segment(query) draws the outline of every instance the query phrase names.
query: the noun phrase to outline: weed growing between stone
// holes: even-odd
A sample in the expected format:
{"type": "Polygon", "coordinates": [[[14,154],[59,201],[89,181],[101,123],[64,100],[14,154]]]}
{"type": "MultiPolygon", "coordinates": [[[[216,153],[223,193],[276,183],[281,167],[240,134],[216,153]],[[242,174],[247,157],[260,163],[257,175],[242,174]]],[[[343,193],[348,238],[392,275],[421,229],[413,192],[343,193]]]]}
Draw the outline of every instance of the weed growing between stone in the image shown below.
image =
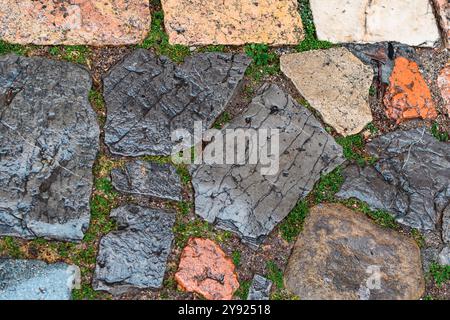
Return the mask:
{"type": "Polygon", "coordinates": [[[279,62],[279,58],[267,45],[263,44],[249,44],[244,47],[245,52],[253,61],[251,65],[247,69],[246,74],[251,78],[256,81],[260,81],[265,76],[278,74],[280,70],[279,62]]]}
{"type": "Polygon", "coordinates": [[[430,270],[429,272],[438,287],[440,287],[445,283],[447,283],[450,279],[450,267],[449,265],[445,266],[437,264],[438,263],[434,263],[430,266],[430,270]]]}
{"type": "Polygon", "coordinates": [[[309,0],[298,0],[300,12],[304,28],[305,35],[305,39],[295,48],[299,52],[322,49],[327,49],[333,47],[333,44],[327,41],[321,41],[317,39],[315,25],[314,25],[312,12],[310,8],[309,0]]]}
{"type": "Polygon", "coordinates": [[[0,55],[11,53],[14,53],[20,55],[26,55],[30,49],[30,47],[17,44],[11,44],[2,40],[0,40],[0,55]]]}
{"type": "Polygon", "coordinates": [[[344,137],[337,137],[335,141],[343,147],[343,151],[345,158],[351,161],[355,161],[359,166],[365,166],[369,164],[373,164],[376,160],[376,159],[366,154],[364,150],[365,145],[364,143],[364,139],[361,134],[357,134],[352,136],[344,137]]]}
{"type": "Polygon", "coordinates": [[[73,46],[53,46],[48,49],[50,55],[56,58],[70,62],[75,63],[86,65],[89,63],[88,56],[90,52],[90,48],[86,46],[78,45],[73,46]]]}
{"type": "Polygon", "coordinates": [[[153,13],[152,18],[152,25],[149,34],[142,44],[137,47],[148,49],[153,49],[157,55],[163,55],[169,57],[173,61],[177,63],[183,62],[186,57],[190,55],[190,51],[189,47],[181,45],[170,45],[168,36],[164,30],[164,14],[161,10],[153,13]]]}
{"type": "Polygon", "coordinates": [[[434,137],[438,140],[442,142],[448,142],[450,137],[448,132],[441,130],[441,129],[438,123],[434,122],[431,128],[431,132],[434,137]]]}

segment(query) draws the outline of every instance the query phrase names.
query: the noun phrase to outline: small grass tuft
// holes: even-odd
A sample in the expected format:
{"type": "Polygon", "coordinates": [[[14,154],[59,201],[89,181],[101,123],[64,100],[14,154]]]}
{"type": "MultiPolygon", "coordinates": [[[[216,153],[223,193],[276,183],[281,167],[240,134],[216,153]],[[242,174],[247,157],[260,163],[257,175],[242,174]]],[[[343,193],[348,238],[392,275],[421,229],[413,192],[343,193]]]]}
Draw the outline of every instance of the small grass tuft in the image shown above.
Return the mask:
{"type": "Polygon", "coordinates": [[[232,260],[235,266],[238,267],[239,267],[239,266],[241,262],[241,252],[237,250],[236,250],[232,252],[232,260]]]}
{"type": "Polygon", "coordinates": [[[434,137],[438,140],[442,142],[448,142],[450,137],[448,132],[442,130],[437,122],[434,122],[431,128],[431,132],[434,137]]]}
{"type": "Polygon", "coordinates": [[[88,56],[90,52],[89,47],[82,45],[74,45],[72,46],[53,46],[49,48],[49,54],[58,58],[64,60],[75,63],[86,65],[88,64],[88,56]]]}
{"type": "Polygon", "coordinates": [[[213,126],[213,128],[220,130],[221,129],[228,123],[229,123],[231,119],[231,115],[227,112],[226,111],[222,113],[219,118],[218,118],[213,126]]]}
{"type": "Polygon", "coordinates": [[[243,300],[247,300],[247,299],[251,285],[251,281],[247,280],[243,281],[241,281],[240,284],[239,288],[235,293],[234,295],[240,299],[243,300]]]}
{"type": "Polygon", "coordinates": [[[322,176],[318,183],[316,185],[314,189],[310,194],[312,204],[318,204],[324,202],[336,202],[335,194],[339,191],[344,181],[342,174],[342,167],[338,167],[333,171],[326,175],[322,176]]]}
{"type": "Polygon", "coordinates": [[[437,286],[440,287],[444,284],[450,281],[450,265],[445,265],[447,266],[436,264],[438,263],[432,263],[429,272],[430,274],[434,280],[437,286]]]}
{"type": "Polygon", "coordinates": [[[279,60],[276,54],[270,50],[268,46],[264,44],[250,44],[246,45],[244,49],[246,54],[253,59],[252,64],[246,69],[246,74],[254,80],[259,81],[266,76],[278,74],[280,71],[279,60]]]}
{"type": "Polygon", "coordinates": [[[280,229],[282,238],[287,241],[291,242],[295,240],[302,230],[304,221],[309,211],[308,204],[306,201],[300,201],[290,213],[286,219],[280,224],[280,229]]]}
{"type": "Polygon", "coordinates": [[[25,55],[28,53],[29,49],[28,47],[21,45],[17,44],[13,44],[0,40],[0,55],[2,55],[10,53],[14,53],[18,55],[25,55]]]}
{"type": "Polygon", "coordinates": [[[89,93],[89,99],[91,103],[92,106],[98,115],[99,121],[99,122],[103,127],[106,122],[106,112],[105,101],[104,101],[102,93],[96,90],[92,89],[89,93]]]}
{"type": "Polygon", "coordinates": [[[345,158],[352,161],[355,161],[358,165],[363,166],[374,163],[376,159],[365,154],[364,149],[364,140],[361,134],[354,135],[345,137],[340,137],[336,138],[336,142],[343,147],[343,153],[345,158]]]}
{"type": "Polygon", "coordinates": [[[177,63],[183,62],[185,58],[191,54],[189,47],[181,45],[170,45],[168,36],[164,30],[164,13],[161,11],[155,11],[152,16],[152,24],[151,29],[146,39],[138,47],[146,49],[153,49],[157,55],[163,55],[169,57],[173,61],[177,63]]]}
{"type": "Polygon", "coordinates": [[[316,33],[316,29],[314,24],[312,12],[310,8],[309,0],[299,0],[299,4],[301,19],[302,17],[303,26],[305,34],[305,38],[296,48],[297,52],[302,52],[306,51],[322,49],[328,49],[334,46],[333,44],[327,41],[322,41],[317,39],[316,33]]]}

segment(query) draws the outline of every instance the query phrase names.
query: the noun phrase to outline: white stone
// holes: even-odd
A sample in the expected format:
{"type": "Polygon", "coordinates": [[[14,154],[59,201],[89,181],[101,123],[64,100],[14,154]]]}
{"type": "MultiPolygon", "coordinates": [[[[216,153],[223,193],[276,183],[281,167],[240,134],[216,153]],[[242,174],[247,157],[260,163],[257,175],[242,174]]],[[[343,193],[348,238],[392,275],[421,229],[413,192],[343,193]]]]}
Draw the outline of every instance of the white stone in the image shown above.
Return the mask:
{"type": "Polygon", "coordinates": [[[414,46],[432,46],[441,38],[431,4],[428,0],[310,0],[311,7],[319,40],[325,40],[335,43],[352,42],[371,43],[385,41],[395,41],[414,46]]]}

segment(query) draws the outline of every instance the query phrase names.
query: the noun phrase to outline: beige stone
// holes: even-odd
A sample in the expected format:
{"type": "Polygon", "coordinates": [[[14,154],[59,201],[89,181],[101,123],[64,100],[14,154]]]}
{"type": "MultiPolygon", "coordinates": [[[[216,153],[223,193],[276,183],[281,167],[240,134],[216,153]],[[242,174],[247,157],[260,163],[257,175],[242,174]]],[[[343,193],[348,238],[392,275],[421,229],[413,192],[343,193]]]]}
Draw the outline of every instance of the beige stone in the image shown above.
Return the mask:
{"type": "Polygon", "coordinates": [[[372,116],[369,104],[369,90],[373,80],[374,73],[372,68],[364,64],[349,51],[345,48],[333,48],[326,50],[319,50],[285,55],[281,57],[281,70],[294,84],[301,94],[321,115],[324,121],[331,126],[339,133],[345,136],[359,133],[366,125],[372,121],[372,116]]]}
{"type": "Polygon", "coordinates": [[[369,43],[385,41],[395,41],[414,46],[432,46],[441,38],[431,4],[428,0],[345,0],[310,0],[312,10],[318,38],[336,43],[349,42],[358,42],[369,43]]]}
{"type": "Polygon", "coordinates": [[[165,17],[165,26],[171,44],[196,45],[223,44],[228,45],[240,45],[248,43],[264,43],[272,45],[297,44],[303,39],[303,29],[301,19],[298,10],[297,0],[173,0],[162,0],[165,17]]]}
{"type": "Polygon", "coordinates": [[[296,243],[285,273],[285,283],[287,289],[304,300],[312,299],[375,300],[387,300],[418,299],[424,294],[424,280],[421,263],[420,251],[415,241],[391,229],[383,228],[377,225],[363,214],[351,210],[339,204],[322,204],[313,208],[306,219],[304,229],[296,243]]]}
{"type": "Polygon", "coordinates": [[[96,46],[105,45],[120,45],[137,43],[144,39],[149,31],[151,19],[148,0],[69,0],[65,1],[33,0],[0,0],[0,39],[13,43],[45,45],[92,45],[96,46]]]}

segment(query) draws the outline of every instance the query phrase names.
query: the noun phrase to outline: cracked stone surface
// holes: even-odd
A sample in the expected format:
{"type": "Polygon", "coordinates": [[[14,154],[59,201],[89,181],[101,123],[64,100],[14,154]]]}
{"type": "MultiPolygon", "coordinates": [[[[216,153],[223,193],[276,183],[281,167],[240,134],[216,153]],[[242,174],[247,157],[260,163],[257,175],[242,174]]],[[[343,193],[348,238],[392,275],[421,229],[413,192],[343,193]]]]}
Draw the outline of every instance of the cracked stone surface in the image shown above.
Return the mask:
{"type": "Polygon", "coordinates": [[[112,170],[111,175],[112,183],[115,189],[121,192],[143,196],[147,196],[178,201],[182,201],[182,188],[180,178],[178,175],[174,166],[168,163],[164,164],[139,160],[128,161],[121,169],[120,167],[112,170]]]}
{"type": "Polygon", "coordinates": [[[320,50],[291,54],[281,56],[280,61],[281,70],[294,84],[301,94],[311,105],[314,109],[318,110],[325,122],[332,126],[339,133],[345,136],[359,133],[366,125],[372,121],[372,116],[369,104],[369,89],[373,81],[374,73],[372,68],[364,64],[346,48],[334,48],[326,50],[320,50]]]}
{"type": "MultiPolygon", "coordinates": [[[[276,85],[265,84],[260,89],[256,97],[245,112],[231,121],[224,129],[264,129],[279,128],[279,167],[275,174],[263,175],[268,166],[264,163],[251,164],[247,161],[232,165],[226,164],[203,164],[193,171],[192,182],[195,193],[195,213],[222,229],[229,230],[237,234],[244,242],[253,246],[258,246],[277,224],[284,219],[293,208],[299,199],[306,197],[322,174],[327,174],[343,162],[342,149],[322,127],[310,111],[299,105],[276,85]]],[[[209,144],[204,151],[206,155],[214,152],[215,144],[209,144]]],[[[260,145],[262,151],[267,150],[267,143],[260,145]]],[[[269,138],[263,136],[260,140],[269,138]]],[[[269,133],[272,140],[273,133],[269,133]]]]}
{"type": "Polygon", "coordinates": [[[427,0],[414,0],[414,4],[409,0],[398,0],[394,1],[388,0],[311,0],[310,3],[319,40],[325,40],[335,43],[345,43],[349,42],[370,43],[388,41],[394,41],[414,46],[432,46],[440,40],[440,34],[431,3],[427,0]]]}
{"type": "Polygon", "coordinates": [[[448,244],[450,244],[450,204],[444,211],[443,215],[442,232],[442,237],[444,242],[448,244]]]}
{"type": "Polygon", "coordinates": [[[373,209],[380,209],[388,211],[395,217],[397,221],[408,226],[424,230],[436,230],[443,212],[450,204],[450,152],[450,144],[438,141],[424,128],[419,128],[406,131],[395,131],[374,139],[366,145],[367,152],[379,160],[374,167],[369,166],[361,169],[356,165],[350,165],[342,171],[345,181],[337,196],[341,198],[356,198],[365,202],[373,209]]]}
{"type": "Polygon", "coordinates": [[[93,286],[95,290],[107,291],[113,294],[120,294],[134,288],[144,289],[146,288],[157,289],[162,287],[166,266],[167,259],[170,253],[172,243],[174,236],[172,230],[175,220],[175,214],[164,210],[147,208],[134,205],[125,205],[111,211],[111,216],[117,223],[119,229],[108,234],[101,239],[99,253],[93,281],[93,286]]]}
{"type": "Polygon", "coordinates": [[[368,44],[346,44],[345,47],[349,49],[353,54],[366,64],[370,64],[374,69],[375,73],[384,84],[389,84],[391,75],[394,68],[395,60],[396,57],[401,56],[409,59],[413,61],[417,59],[415,48],[394,42],[380,42],[382,43],[368,44]]]}
{"type": "Polygon", "coordinates": [[[171,141],[171,133],[176,129],[185,129],[192,133],[195,121],[202,121],[203,129],[208,129],[223,111],[233,96],[251,60],[244,54],[211,53],[197,54],[186,58],[184,65],[177,65],[165,57],[157,57],[143,48],[135,51],[111,70],[104,80],[104,94],[107,110],[107,120],[105,128],[105,142],[113,154],[128,156],[157,155],[170,155],[173,145],[171,141]]]}
{"type": "Polygon", "coordinates": [[[190,238],[181,255],[179,267],[175,277],[178,284],[181,289],[189,292],[194,292],[201,295],[209,300],[231,300],[235,291],[239,288],[239,284],[234,265],[230,258],[228,258],[220,247],[214,242],[208,239],[194,238],[190,238]]]}
{"type": "Polygon", "coordinates": [[[443,34],[442,38],[443,38],[444,45],[448,48],[450,48],[450,4],[448,0],[432,0],[437,12],[438,18],[441,28],[443,34]]]}
{"type": "Polygon", "coordinates": [[[0,56],[0,236],[6,235],[27,238],[41,237],[60,240],[76,241],[81,240],[89,224],[90,214],[89,202],[92,188],[92,168],[99,146],[99,129],[96,118],[88,99],[91,83],[90,75],[84,68],[67,62],[61,62],[38,58],[27,58],[14,55],[0,56]]]}
{"type": "Polygon", "coordinates": [[[252,281],[249,291],[248,295],[247,300],[269,300],[270,296],[270,292],[272,287],[272,281],[269,280],[259,275],[255,275],[252,281]]]}
{"type": "Polygon", "coordinates": [[[136,44],[145,38],[149,29],[151,19],[148,0],[105,0],[101,1],[87,0],[54,1],[42,0],[0,0],[0,39],[11,43],[45,45],[94,45],[92,46],[136,44]]]}
{"type": "Polygon", "coordinates": [[[0,300],[70,300],[72,290],[76,284],[80,282],[80,273],[77,267],[62,263],[48,264],[42,261],[36,260],[26,260],[0,259],[0,300]]]}
{"type": "Polygon", "coordinates": [[[441,71],[438,77],[437,82],[444,104],[444,108],[447,110],[447,114],[450,118],[450,61],[441,71]]]}
{"type": "Polygon", "coordinates": [[[265,43],[271,45],[297,45],[304,37],[303,26],[298,10],[298,4],[296,0],[226,0],[162,0],[165,17],[165,27],[169,36],[170,43],[188,45],[208,45],[212,44],[241,45],[248,43],[265,43]]]}
{"type": "Polygon", "coordinates": [[[437,113],[433,99],[429,88],[420,71],[417,63],[404,57],[399,57],[395,59],[394,68],[390,77],[389,85],[383,99],[384,104],[386,108],[386,113],[388,117],[396,121],[398,124],[407,120],[419,118],[424,119],[429,119],[433,120],[437,117],[437,113]]]}
{"type": "Polygon", "coordinates": [[[340,204],[321,204],[311,209],[309,214],[305,221],[304,228],[295,245],[287,266],[284,281],[287,289],[303,300],[402,300],[420,299],[425,289],[419,248],[413,240],[393,230],[378,226],[364,215],[353,211],[340,204]],[[380,280],[378,289],[376,278],[380,280]]]}
{"type": "Polygon", "coordinates": [[[450,246],[449,248],[448,246],[443,248],[439,255],[439,264],[442,265],[450,265],[450,246]]]}

